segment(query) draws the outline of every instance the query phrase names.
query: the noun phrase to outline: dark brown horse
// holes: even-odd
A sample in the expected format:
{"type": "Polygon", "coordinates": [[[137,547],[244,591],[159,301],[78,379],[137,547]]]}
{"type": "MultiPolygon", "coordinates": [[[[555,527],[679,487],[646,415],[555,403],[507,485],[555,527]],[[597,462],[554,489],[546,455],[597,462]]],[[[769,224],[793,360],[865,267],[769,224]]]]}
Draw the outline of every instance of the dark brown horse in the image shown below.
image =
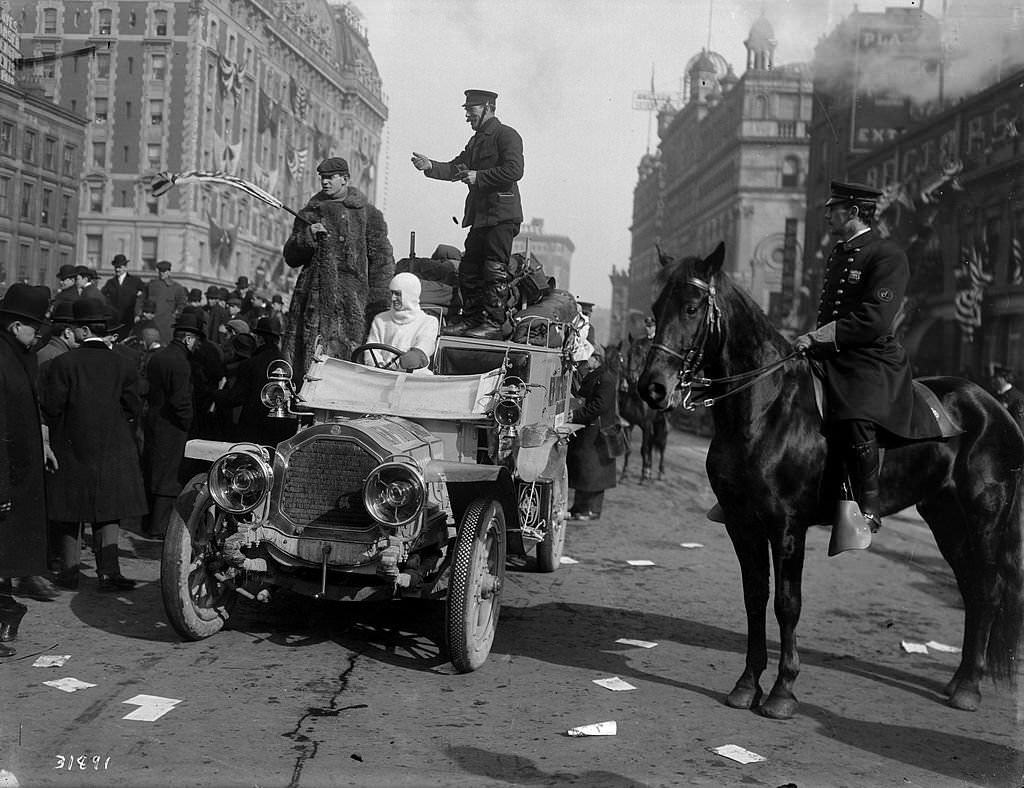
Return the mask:
{"type": "Polygon", "coordinates": [[[641,456],[642,466],[640,483],[643,484],[651,480],[654,461],[654,452],[658,453],[658,480],[664,480],[664,457],[667,444],[668,426],[666,412],[652,408],[641,397],[637,388],[637,382],[645,361],[644,354],[636,349],[637,341],[632,339],[608,346],[606,354],[606,365],[617,376],[618,390],[617,406],[620,418],[628,424],[625,428],[626,448],[620,480],[627,480],[633,427],[639,427],[641,432],[641,456]]]}
{"type": "MultiPolygon", "coordinates": [[[[732,379],[707,390],[722,399],[713,406],[715,433],[707,457],[707,474],[724,512],[726,528],[740,562],[748,632],[745,668],[726,700],[731,707],[756,708],[767,717],[789,718],[798,706],[793,690],[799,669],[795,632],[801,609],[801,582],[807,528],[815,523],[823,499],[836,496],[823,480],[827,452],[807,361],[794,356],[790,344],[775,330],[757,304],[722,272],[724,246],[720,244],[708,258],[663,259],[663,288],[653,310],[659,327],[638,385],[650,405],[663,409],[690,395],[694,375],[732,379]],[[771,569],[774,573],[775,611],[782,636],[778,676],[766,699],[758,681],[767,666],[766,617],[771,569]]],[[[953,438],[906,445],[886,452],[881,478],[884,515],[916,504],[956,578],[965,608],[962,660],[946,689],[950,706],[974,711],[980,703],[979,683],[985,671],[1013,685],[1020,655],[1024,598],[1022,475],[1024,439],[1005,409],[980,387],[959,378],[937,377],[921,381],[937,395],[963,433],[953,438]]]]}

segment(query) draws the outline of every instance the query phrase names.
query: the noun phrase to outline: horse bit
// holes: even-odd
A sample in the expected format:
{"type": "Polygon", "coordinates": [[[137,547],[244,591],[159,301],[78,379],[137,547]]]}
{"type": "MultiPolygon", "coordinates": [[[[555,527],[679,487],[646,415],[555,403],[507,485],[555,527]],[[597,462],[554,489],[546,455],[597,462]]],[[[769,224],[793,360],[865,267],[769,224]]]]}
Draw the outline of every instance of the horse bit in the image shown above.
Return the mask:
{"type": "Polygon", "coordinates": [[[680,353],[660,343],[652,343],[649,355],[649,361],[656,351],[660,351],[682,362],[678,372],[676,389],[684,391],[681,407],[685,410],[694,411],[698,407],[711,407],[718,401],[747,389],[799,354],[795,351],[769,364],[750,371],[717,378],[698,377],[695,373],[703,363],[706,345],[710,336],[721,331],[721,310],[717,302],[717,291],[713,282],[707,282],[696,277],[687,277],[686,282],[704,293],[703,300],[707,301],[707,312],[693,344],[680,353]],[[695,401],[692,397],[694,387],[705,389],[717,384],[736,383],[742,384],[717,396],[695,401]]]}

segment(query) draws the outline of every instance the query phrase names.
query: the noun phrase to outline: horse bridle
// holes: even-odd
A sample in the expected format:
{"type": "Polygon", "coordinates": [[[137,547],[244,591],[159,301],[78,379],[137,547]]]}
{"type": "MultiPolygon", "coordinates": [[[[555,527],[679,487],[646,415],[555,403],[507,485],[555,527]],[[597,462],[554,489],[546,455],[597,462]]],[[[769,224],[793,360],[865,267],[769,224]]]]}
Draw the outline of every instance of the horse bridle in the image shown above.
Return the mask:
{"type": "Polygon", "coordinates": [[[747,389],[799,354],[794,352],[755,370],[717,378],[698,377],[695,372],[701,368],[709,336],[721,332],[721,311],[717,301],[717,291],[713,282],[708,282],[696,277],[688,277],[684,282],[705,293],[701,300],[708,302],[705,317],[692,344],[681,353],[661,343],[652,343],[648,359],[648,364],[656,352],[661,352],[682,362],[678,372],[676,388],[684,392],[681,408],[692,412],[698,407],[710,407],[720,400],[747,389]],[[715,397],[706,398],[695,402],[692,398],[694,387],[707,388],[717,384],[736,383],[742,384],[715,397]]]}

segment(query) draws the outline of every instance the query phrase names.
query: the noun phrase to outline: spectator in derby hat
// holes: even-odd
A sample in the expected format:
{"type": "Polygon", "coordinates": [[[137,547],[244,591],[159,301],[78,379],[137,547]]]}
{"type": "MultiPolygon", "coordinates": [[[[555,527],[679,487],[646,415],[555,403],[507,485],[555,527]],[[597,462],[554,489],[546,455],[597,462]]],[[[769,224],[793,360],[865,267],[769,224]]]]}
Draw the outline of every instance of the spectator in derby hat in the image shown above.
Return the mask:
{"type": "Polygon", "coordinates": [[[449,162],[435,161],[420,153],[412,153],[412,163],[428,177],[446,181],[460,181],[468,187],[462,226],[469,228],[459,272],[459,281],[463,305],[463,322],[446,327],[444,332],[484,338],[503,338],[510,331],[509,316],[510,287],[508,267],[513,239],[518,234],[523,218],[518,182],[524,175],[523,140],[512,127],[503,124],[495,117],[496,93],[483,90],[466,90],[463,106],[466,119],[475,133],[464,150],[449,162]]]}
{"type": "Polygon", "coordinates": [[[57,274],[57,278],[60,286],[59,290],[54,299],[54,306],[59,303],[65,302],[69,304],[73,303],[79,296],[79,292],[76,286],[76,270],[75,266],[67,264],[61,266],[57,274]]]}
{"type": "Polygon", "coordinates": [[[129,336],[141,338],[142,329],[147,326],[151,326],[156,327],[159,335],[159,327],[155,324],[156,305],[155,301],[148,299],[143,301],[140,310],[140,314],[130,330],[129,336]]]}
{"type": "Polygon", "coordinates": [[[993,367],[992,374],[992,390],[997,399],[1004,405],[1020,428],[1024,431],[1024,394],[1013,384],[1015,375],[1010,368],[998,365],[993,367]]]}
{"type": "Polygon", "coordinates": [[[57,357],[78,346],[74,333],[72,324],[73,314],[73,302],[61,301],[55,303],[51,311],[50,319],[49,336],[47,343],[36,352],[40,381],[42,381],[47,363],[57,357]]]}
{"type": "Polygon", "coordinates": [[[237,319],[241,319],[242,309],[242,301],[240,297],[236,295],[229,295],[226,300],[227,314],[227,320],[237,319]]]}
{"type": "Polygon", "coordinates": [[[98,275],[95,270],[87,266],[77,266],[75,270],[76,278],[75,284],[79,292],[80,297],[98,300],[105,303],[105,298],[96,283],[98,279],[98,275]]]}
{"type": "Polygon", "coordinates": [[[271,299],[271,317],[275,320],[279,331],[283,331],[285,315],[285,309],[284,300],[281,294],[274,294],[271,299]]]}
{"type": "Polygon", "coordinates": [[[206,295],[207,303],[206,308],[206,335],[209,340],[219,343],[221,326],[229,319],[228,313],[221,288],[212,284],[207,288],[206,295]]]}
{"type": "Polygon", "coordinates": [[[189,358],[192,370],[194,417],[190,438],[217,439],[222,436],[213,411],[214,401],[213,396],[224,373],[224,360],[221,348],[206,337],[205,330],[206,313],[201,307],[190,305],[183,309],[182,316],[191,314],[195,316],[204,332],[197,341],[189,358]]]}
{"type": "Polygon", "coordinates": [[[115,330],[105,301],[82,297],[74,306],[73,324],[79,347],[52,360],[40,398],[42,415],[49,428],[57,460],[47,491],[48,512],[60,536],[61,566],[58,581],[70,588],[77,587],[81,522],[91,522],[99,591],[130,591],[136,584],[121,574],[118,547],[121,519],[144,516],[147,508],[134,430],[142,410],[137,388],[137,370],[126,358],[112,350],[103,339],[115,330]]]}
{"type": "Polygon", "coordinates": [[[184,451],[194,420],[192,369],[189,358],[204,332],[196,314],[182,314],[173,327],[173,338],[170,344],[156,353],[149,361],[147,373],[149,383],[148,410],[146,414],[144,466],[147,490],[150,500],[150,519],[145,529],[148,535],[163,539],[173,507],[173,502],[182,488],[181,469],[184,451]]]}
{"type": "Polygon", "coordinates": [[[30,351],[44,320],[51,296],[48,288],[13,283],[0,301],[0,457],[0,658],[16,653],[7,643],[16,637],[20,622],[28,608],[13,598],[12,578],[41,576],[45,573],[47,561],[47,519],[45,501],[45,465],[55,460],[40,421],[37,399],[37,379],[36,356],[30,351]]]}
{"type": "Polygon", "coordinates": [[[603,351],[597,346],[586,361],[588,372],[579,384],[570,417],[571,422],[585,425],[583,429],[574,434],[570,442],[567,457],[568,483],[575,491],[569,519],[580,521],[600,519],[605,490],[616,486],[616,458],[608,453],[601,431],[616,424],[619,418],[616,409],[616,377],[604,364],[603,351]]]}
{"type": "Polygon", "coordinates": [[[236,282],[236,288],[230,295],[239,299],[240,309],[242,313],[246,313],[252,308],[253,290],[246,276],[239,276],[236,282]]]}
{"type": "Polygon", "coordinates": [[[188,291],[187,298],[187,306],[190,306],[198,308],[202,308],[203,304],[203,292],[198,288],[192,288],[188,291]]]}
{"type": "Polygon", "coordinates": [[[321,188],[299,212],[282,252],[288,267],[301,269],[292,294],[282,342],[282,351],[291,362],[297,379],[304,375],[310,363],[319,336],[327,355],[348,360],[353,349],[364,341],[372,317],[388,307],[388,283],[394,273],[394,259],[383,214],[369,203],[365,195],[351,185],[348,163],[342,157],[329,157],[317,165],[321,188]]]}
{"type": "Polygon", "coordinates": [[[171,265],[169,261],[163,260],[157,263],[158,278],[149,282],[145,288],[144,299],[153,301],[155,308],[154,321],[160,330],[163,344],[170,342],[172,335],[172,326],[186,303],[186,291],[183,286],[173,281],[170,275],[171,265]]]}
{"type": "Polygon", "coordinates": [[[278,346],[280,331],[271,317],[259,318],[253,331],[256,347],[250,358],[243,359],[239,364],[232,384],[214,395],[219,409],[227,410],[240,407],[237,425],[232,440],[248,441],[273,446],[295,433],[296,423],[291,420],[270,417],[266,406],[262,403],[261,392],[267,381],[267,369],[271,362],[284,359],[278,346]]]}
{"type": "Polygon", "coordinates": [[[113,257],[112,264],[114,274],[104,285],[101,291],[107,302],[113,311],[115,320],[123,326],[119,335],[122,340],[129,332],[138,317],[141,298],[146,285],[141,278],[128,272],[129,259],[123,254],[118,254],[113,257]]]}

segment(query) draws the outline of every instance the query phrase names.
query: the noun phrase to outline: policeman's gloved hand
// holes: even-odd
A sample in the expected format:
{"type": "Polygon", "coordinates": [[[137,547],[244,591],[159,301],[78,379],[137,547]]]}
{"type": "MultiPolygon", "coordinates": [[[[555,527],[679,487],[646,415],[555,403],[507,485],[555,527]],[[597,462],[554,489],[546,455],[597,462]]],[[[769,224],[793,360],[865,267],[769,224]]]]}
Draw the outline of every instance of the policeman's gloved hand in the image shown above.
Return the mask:
{"type": "Polygon", "coordinates": [[[398,357],[398,367],[410,373],[413,370],[422,368],[427,366],[429,360],[425,353],[418,348],[413,348],[398,357]]]}
{"type": "Polygon", "coordinates": [[[835,340],[835,322],[833,321],[819,328],[798,337],[794,343],[794,348],[797,353],[819,360],[828,358],[836,354],[839,350],[835,340]]]}

